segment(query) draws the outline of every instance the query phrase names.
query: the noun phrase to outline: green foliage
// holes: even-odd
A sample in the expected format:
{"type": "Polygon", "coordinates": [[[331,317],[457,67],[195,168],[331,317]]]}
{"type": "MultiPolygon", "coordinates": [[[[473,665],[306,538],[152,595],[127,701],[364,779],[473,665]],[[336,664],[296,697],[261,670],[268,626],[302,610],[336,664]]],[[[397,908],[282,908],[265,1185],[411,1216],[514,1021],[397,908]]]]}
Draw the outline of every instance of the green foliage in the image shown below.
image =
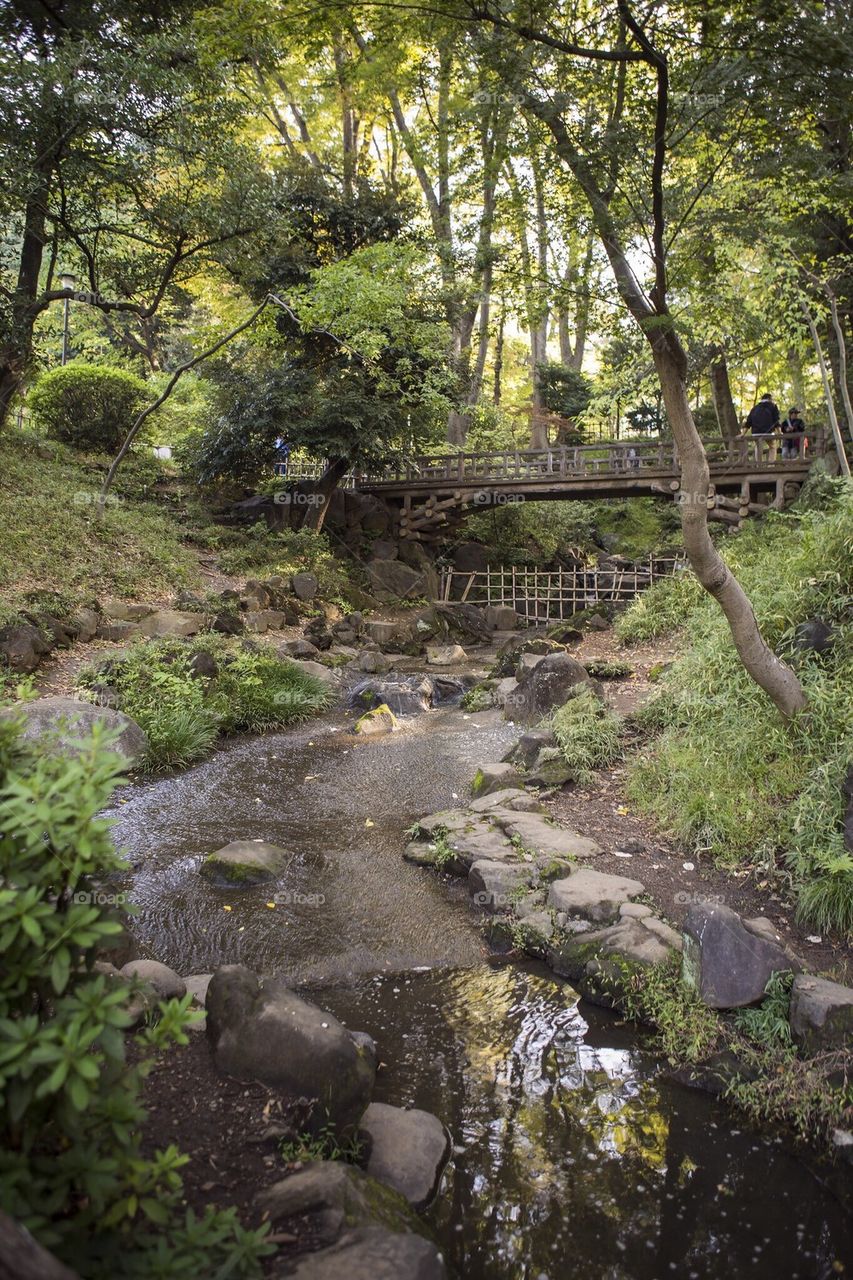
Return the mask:
{"type": "Polygon", "coordinates": [[[145,765],[150,770],[184,766],[206,755],[219,735],[241,731],[260,732],[297,723],[325,709],[330,699],[326,686],[292,662],[280,660],[270,649],[237,647],[225,637],[210,633],[195,637],[191,642],[170,639],[137,645],[109,663],[107,670],[94,666],[82,670],[78,678],[80,688],[94,692],[106,680],[118,693],[120,708],[140,724],[150,739],[145,765]],[[193,658],[201,653],[213,657],[218,673],[208,679],[194,674],[193,658]]]}
{"type": "Polygon", "coordinates": [[[490,709],[494,704],[493,688],[496,682],[487,680],[479,683],[470,689],[463,695],[460,705],[463,710],[474,713],[490,709]]]}
{"type": "Polygon", "coordinates": [[[161,1003],[158,1017],[137,1037],[143,1053],[130,1064],[126,1051],[128,984],[115,983],[92,967],[99,951],[113,944],[123,929],[115,911],[94,889],[124,866],[98,813],[107,804],[121,773],[122,759],[109,750],[110,737],[96,731],[77,759],[51,755],[22,739],[17,721],[2,718],[0,728],[0,942],[5,959],[0,974],[0,1194],[5,1209],[47,1246],[93,1280],[117,1276],[188,1276],[229,1263],[233,1275],[257,1275],[263,1232],[243,1232],[231,1214],[208,1211],[202,1220],[180,1217],[182,1155],[173,1147],[142,1158],[140,1088],[154,1052],[188,1042],[189,998],[161,1003]]]}
{"type": "Polygon", "coordinates": [[[152,505],[125,500],[108,503],[102,521],[94,520],[94,504],[104,471],[79,461],[56,445],[57,457],[44,456],[50,448],[21,435],[0,440],[0,587],[8,599],[21,596],[39,583],[39,590],[59,592],[67,601],[164,593],[176,586],[193,586],[197,572],[195,558],[181,542],[176,525],[152,505]]]}
{"type": "Polygon", "coordinates": [[[801,1058],[785,1044],[755,1048],[737,1039],[733,1046],[747,1073],[730,1080],[725,1096],[743,1110],[756,1125],[786,1125],[801,1142],[828,1142],[836,1129],[849,1129],[853,1121],[853,1072],[849,1050],[826,1051],[809,1058],[801,1058]]]}
{"type": "Polygon", "coordinates": [[[593,770],[611,763],[620,752],[621,723],[619,719],[588,686],[581,686],[576,694],[552,714],[550,722],[563,759],[572,770],[577,781],[587,781],[593,770]]]}
{"type": "Polygon", "coordinates": [[[794,880],[801,918],[816,928],[853,932],[853,857],[844,849],[842,829],[842,785],[853,748],[853,634],[846,588],[853,577],[853,499],[848,488],[832,509],[769,517],[728,544],[726,553],[750,597],[767,642],[795,666],[810,701],[808,714],[788,729],[738,661],[725,620],[711,598],[698,598],[689,611],[680,597],[669,614],[687,623],[691,646],[664,676],[659,693],[639,718],[644,727],[663,731],[634,761],[629,779],[629,798],[698,850],[728,864],[746,863],[766,874],[781,873],[780,860],[794,880]],[[834,627],[833,645],[823,656],[795,646],[795,630],[800,623],[817,616],[834,627]]]}
{"type": "Polygon", "coordinates": [[[448,841],[449,834],[447,830],[439,827],[434,829],[429,844],[435,851],[434,862],[435,867],[442,871],[457,859],[457,854],[448,841]]]}
{"type": "Polygon", "coordinates": [[[655,1028],[661,1050],[672,1063],[697,1062],[711,1054],[717,1046],[721,1035],[721,1026],[717,1015],[703,1004],[693,989],[681,980],[681,956],[673,955],[667,962],[626,974],[626,991],[622,1002],[625,1013],[630,1018],[650,1024],[655,1028]]]}
{"type": "Polygon", "coordinates": [[[584,443],[583,428],[573,421],[588,408],[592,397],[592,387],[589,379],[579,370],[556,363],[549,363],[538,368],[538,376],[544,404],[551,412],[571,421],[571,428],[564,438],[564,443],[579,444],[584,443]]]}
{"type": "Polygon", "coordinates": [[[626,678],[633,674],[633,668],[629,662],[613,659],[593,659],[583,664],[588,674],[593,678],[605,680],[617,680],[626,678]]]}
{"type": "Polygon", "coordinates": [[[734,1019],[735,1027],[748,1038],[760,1045],[769,1047],[780,1046],[790,1046],[792,1042],[789,1014],[793,973],[778,971],[768,980],[765,997],[759,1006],[739,1010],[734,1019]]]}
{"type": "Polygon", "coordinates": [[[351,1164],[359,1164],[363,1156],[363,1142],[357,1133],[342,1141],[336,1134],[335,1126],[330,1123],[319,1130],[317,1134],[303,1133],[293,1139],[280,1141],[279,1150],[284,1163],[290,1164],[324,1160],[331,1161],[339,1161],[351,1164]]]}
{"type": "Polygon", "coordinates": [[[73,362],[42,375],[29,394],[28,403],[35,419],[48,436],[83,451],[112,454],[116,452],[136,416],[148,398],[147,385],[139,378],[126,370],[77,362],[73,362]]]}
{"type": "Polygon", "coordinates": [[[685,623],[702,596],[702,588],[693,574],[688,571],[681,571],[670,577],[660,579],[636,598],[628,608],[616,621],[615,632],[617,638],[623,645],[640,644],[657,637],[669,634],[685,623]]]}

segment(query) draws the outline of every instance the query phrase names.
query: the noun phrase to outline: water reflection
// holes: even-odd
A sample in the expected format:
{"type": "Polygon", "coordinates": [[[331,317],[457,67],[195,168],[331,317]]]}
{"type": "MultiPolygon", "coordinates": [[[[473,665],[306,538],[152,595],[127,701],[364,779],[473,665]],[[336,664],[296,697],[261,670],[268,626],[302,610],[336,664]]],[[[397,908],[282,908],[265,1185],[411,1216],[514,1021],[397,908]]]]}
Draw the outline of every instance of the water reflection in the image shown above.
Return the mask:
{"type": "Polygon", "coordinates": [[[579,1005],[573,991],[537,967],[482,967],[464,971],[433,971],[395,979],[377,978],[356,987],[324,989],[318,996],[351,1026],[364,1028],[377,1038],[385,1067],[380,1073],[379,1098],[397,1105],[420,1105],[440,1115],[457,1144],[453,1166],[433,1216],[449,1261],[465,1280],[661,1280],[665,1277],[777,1277],[828,1280],[853,1253],[850,1228],[839,1205],[808,1167],[772,1138],[738,1131],[728,1114],[707,1099],[659,1081],[658,1064],[611,1015],[579,1005]]]}

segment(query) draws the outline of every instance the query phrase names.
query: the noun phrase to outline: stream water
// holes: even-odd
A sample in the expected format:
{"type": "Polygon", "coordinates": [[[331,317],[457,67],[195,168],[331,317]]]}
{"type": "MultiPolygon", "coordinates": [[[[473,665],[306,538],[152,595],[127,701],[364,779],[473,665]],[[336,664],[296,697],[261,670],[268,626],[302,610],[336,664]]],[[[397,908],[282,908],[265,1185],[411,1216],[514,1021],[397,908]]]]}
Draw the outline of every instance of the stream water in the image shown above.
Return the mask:
{"type": "Polygon", "coordinates": [[[109,815],[129,860],[125,886],[140,911],[133,928],[145,950],[183,973],[204,972],[229,961],[287,974],[350,1026],[371,1032],[381,1049],[376,1099],[426,1108],[441,1117],[454,1137],[454,1157],[430,1218],[453,1272],[466,1280],[714,1280],[732,1277],[826,1280],[853,1269],[853,1230],[839,1173],[808,1163],[778,1139],[741,1128],[731,1110],[665,1081],[641,1038],[609,1014],[580,1003],[572,989],[539,966],[489,963],[461,887],[401,861],[405,830],[415,818],[465,795],[476,764],[501,757],[515,733],[492,713],[468,716],[449,708],[410,719],[392,736],[362,740],[348,733],[351,717],[331,715],[291,733],[238,740],[203,764],[177,777],[126,789],[109,815]],[[288,850],[288,866],[277,884],[239,890],[215,888],[197,874],[203,855],[234,839],[266,839],[288,850]]]}

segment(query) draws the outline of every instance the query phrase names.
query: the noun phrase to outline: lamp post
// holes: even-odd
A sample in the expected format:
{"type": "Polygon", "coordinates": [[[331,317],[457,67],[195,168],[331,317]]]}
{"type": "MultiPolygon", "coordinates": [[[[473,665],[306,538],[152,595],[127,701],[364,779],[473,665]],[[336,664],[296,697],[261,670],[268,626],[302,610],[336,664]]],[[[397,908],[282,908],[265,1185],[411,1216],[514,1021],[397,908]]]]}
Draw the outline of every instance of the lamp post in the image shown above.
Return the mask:
{"type": "MultiPolygon", "coordinates": [[[[65,366],[68,356],[69,317],[70,309],[70,297],[64,298],[64,310],[63,333],[61,361],[61,365],[65,366]]],[[[68,290],[74,290],[77,282],[76,278],[73,274],[67,273],[63,273],[60,277],[60,282],[63,289],[68,290]]]]}

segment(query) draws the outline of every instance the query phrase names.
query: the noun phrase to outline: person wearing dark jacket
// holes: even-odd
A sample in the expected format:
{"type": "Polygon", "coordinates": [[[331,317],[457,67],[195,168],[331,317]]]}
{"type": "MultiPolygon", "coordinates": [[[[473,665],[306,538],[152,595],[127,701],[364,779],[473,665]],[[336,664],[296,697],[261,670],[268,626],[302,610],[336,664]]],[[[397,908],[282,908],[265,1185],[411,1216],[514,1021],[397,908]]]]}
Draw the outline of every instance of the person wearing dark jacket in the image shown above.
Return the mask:
{"type": "Polygon", "coordinates": [[[776,445],[774,437],[779,428],[780,417],[778,408],[774,402],[770,393],[765,393],[749,413],[745,424],[754,437],[755,453],[755,460],[760,463],[763,453],[763,445],[767,446],[767,458],[769,462],[776,462],[776,445]]]}
{"type": "Polygon", "coordinates": [[[782,440],[781,456],[783,461],[797,459],[804,451],[806,425],[797,408],[791,408],[781,426],[782,440]]]}

